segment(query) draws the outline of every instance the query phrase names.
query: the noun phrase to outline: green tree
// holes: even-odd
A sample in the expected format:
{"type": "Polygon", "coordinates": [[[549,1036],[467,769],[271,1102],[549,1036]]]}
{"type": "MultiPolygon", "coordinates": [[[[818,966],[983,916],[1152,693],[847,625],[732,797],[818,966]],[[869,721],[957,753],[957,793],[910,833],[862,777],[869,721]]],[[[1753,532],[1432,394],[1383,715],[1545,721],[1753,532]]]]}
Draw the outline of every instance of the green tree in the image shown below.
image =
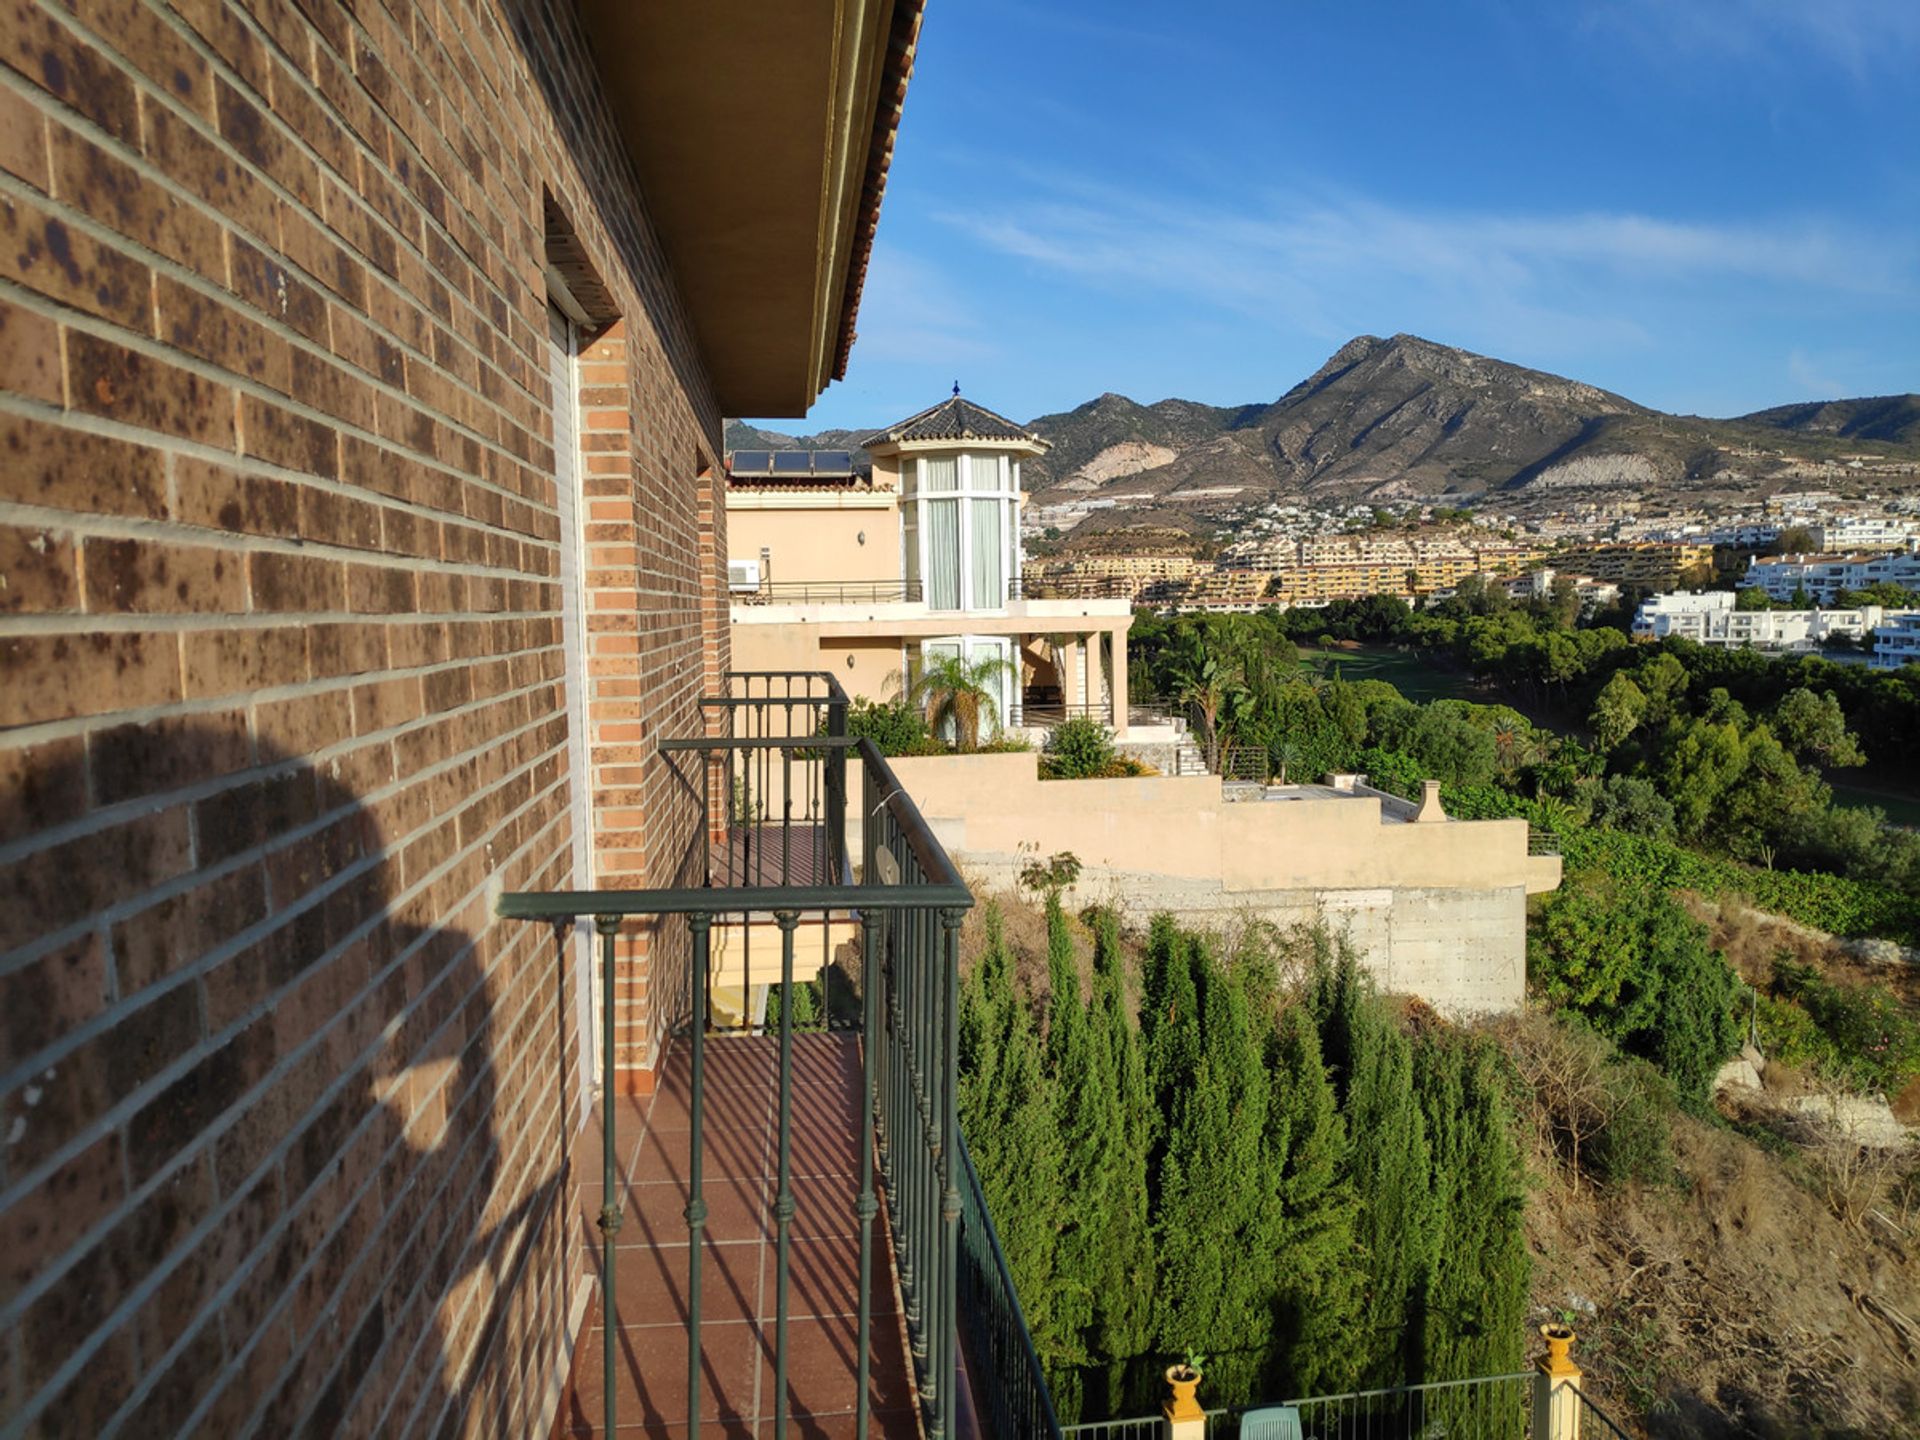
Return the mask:
{"type": "Polygon", "coordinates": [[[1599,871],[1575,871],[1543,906],[1540,921],[1529,937],[1529,976],[1534,989],[1553,1006],[1579,1014],[1627,1053],[1652,1061],[1670,1078],[1682,1100],[1697,1107],[1706,1103],[1714,1074],[1739,1043],[1740,1032],[1733,1008],[1741,984],[1719,952],[1710,947],[1706,932],[1661,888],[1615,880],[1599,871]]]}
{"type": "Polygon", "coordinates": [[[1588,718],[1588,723],[1601,750],[1610,752],[1618,748],[1639,727],[1648,709],[1648,697],[1625,671],[1615,673],[1600,690],[1588,718]]]}
{"type": "Polygon", "coordinates": [[[1798,757],[1823,766],[1848,767],[1863,764],[1866,758],[1855,735],[1848,729],[1845,715],[1835,694],[1831,690],[1818,694],[1806,686],[1799,686],[1788,692],[1775,709],[1771,723],[1776,736],[1798,757]]]}
{"type": "Polygon", "coordinates": [[[1361,1293],[1354,1261],[1357,1206],[1350,1173],[1347,1136],[1321,1051],[1319,1033],[1307,1004],[1294,1003],[1284,1010],[1268,1042],[1269,1102],[1264,1171],[1278,1191],[1279,1223],[1276,1253],[1273,1342],[1265,1389],[1269,1395],[1303,1395],[1337,1390],[1346,1377],[1345,1347],[1360,1322],[1361,1293]]]}
{"type": "Polygon", "coordinates": [[[1053,1302],[1058,1241],[1066,1206],[1063,1178],[1065,1147],[1046,1071],[1046,1060],[1027,1000],[1017,992],[999,908],[990,904],[985,915],[987,943],[963,990],[958,1026],[962,1068],[958,1099],[961,1124],[1031,1332],[1042,1355],[1058,1357],[1066,1348],[1053,1302]]]}
{"type": "Polygon", "coordinates": [[[1412,1087],[1411,1047],[1377,997],[1351,953],[1344,950],[1334,961],[1320,963],[1307,991],[1327,1061],[1333,1072],[1349,1143],[1349,1173],[1358,1204],[1355,1229],[1355,1260],[1360,1286],[1358,1317],[1344,1360],[1348,1370],[1336,1388],[1377,1388],[1405,1383],[1413,1334],[1415,1289],[1429,1262],[1432,1239],[1430,1161],[1424,1121],[1412,1087]]]}
{"type": "Polygon", "coordinates": [[[1279,1234],[1277,1197],[1262,1173],[1269,1096],[1260,1042],[1239,978],[1221,968],[1205,941],[1195,946],[1203,1020],[1203,1049],[1191,1085],[1176,1096],[1168,1124],[1168,1140],[1158,1179],[1159,1337],[1163,1352],[1205,1349],[1212,1395],[1230,1405],[1253,1398],[1271,1340],[1275,1251],[1279,1234]]]}
{"type": "MultiPolygon", "coordinates": [[[[1514,1135],[1515,1122],[1495,1047],[1486,1039],[1444,1030],[1427,1036],[1415,1048],[1414,1075],[1431,1154],[1433,1239],[1419,1292],[1418,1358],[1409,1379],[1431,1382],[1514,1372],[1523,1366],[1530,1262],[1523,1230],[1525,1171],[1514,1135]]],[[[1441,1392],[1429,1400],[1426,1418],[1430,1431],[1437,1421],[1445,1427],[1437,1433],[1519,1434],[1518,1414],[1503,1428],[1470,1393],[1441,1392]]]]}
{"type": "Polygon", "coordinates": [[[1098,1132],[1109,1139],[1106,1148],[1087,1163],[1087,1211],[1097,1223],[1097,1242],[1087,1250],[1094,1308],[1088,1343],[1097,1364],[1087,1381],[1087,1408],[1107,1417],[1121,1412],[1126,1392],[1126,1374],[1151,1351],[1155,1311],[1155,1255],[1149,1215],[1148,1157],[1155,1127],[1143,1048],[1129,1011],[1117,918],[1106,910],[1095,919],[1094,975],[1089,1013],[1090,1049],[1096,1070],[1103,1070],[1113,1112],[1098,1132]]]}

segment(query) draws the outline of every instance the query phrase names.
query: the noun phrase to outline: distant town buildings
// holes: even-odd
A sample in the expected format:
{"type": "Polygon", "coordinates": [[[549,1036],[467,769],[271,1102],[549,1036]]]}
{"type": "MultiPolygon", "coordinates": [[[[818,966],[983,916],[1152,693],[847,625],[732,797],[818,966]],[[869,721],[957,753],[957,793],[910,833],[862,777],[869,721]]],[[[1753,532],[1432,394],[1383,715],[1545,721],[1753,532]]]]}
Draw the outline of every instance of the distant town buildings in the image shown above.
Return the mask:
{"type": "Polygon", "coordinates": [[[1920,590],[1920,554],[1791,555],[1769,558],[1755,557],[1738,585],[1759,588],[1775,600],[1789,600],[1801,592],[1818,604],[1829,604],[1843,591],[1858,590],[1877,583],[1891,583],[1910,590],[1920,590]]]}
{"type": "Polygon", "coordinates": [[[1637,541],[1633,542],[1579,545],[1558,553],[1556,558],[1572,569],[1615,584],[1657,589],[1677,589],[1710,579],[1713,569],[1713,544],[1703,542],[1637,541]]]}
{"type": "Polygon", "coordinates": [[[1910,664],[1920,664],[1920,614],[1906,612],[1889,618],[1875,630],[1876,642],[1870,661],[1872,668],[1892,670],[1910,664]]]}
{"type": "Polygon", "coordinates": [[[1791,652],[1818,650],[1840,635],[1857,644],[1869,631],[1881,635],[1883,626],[1891,622],[1905,623],[1920,616],[1920,610],[1902,611],[1875,606],[1841,609],[1774,610],[1738,610],[1736,595],[1728,591],[1667,594],[1649,598],[1640,605],[1631,630],[1636,639],[1684,638],[1709,646],[1791,652]]]}

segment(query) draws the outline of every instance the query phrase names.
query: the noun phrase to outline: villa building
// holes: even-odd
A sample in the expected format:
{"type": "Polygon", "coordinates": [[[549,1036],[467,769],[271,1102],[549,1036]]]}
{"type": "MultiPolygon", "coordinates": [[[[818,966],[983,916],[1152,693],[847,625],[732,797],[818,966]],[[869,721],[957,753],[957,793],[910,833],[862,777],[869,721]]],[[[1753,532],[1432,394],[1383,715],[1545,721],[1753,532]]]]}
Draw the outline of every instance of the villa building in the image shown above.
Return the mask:
{"type": "Polygon", "coordinates": [[[927,660],[942,655],[1002,662],[995,712],[1002,725],[1021,726],[1036,705],[1094,713],[1123,737],[1127,729],[1127,652],[1132,607],[1126,598],[1027,598],[1022,591],[1021,461],[1047,448],[1035,433],[957,394],[866,439],[872,473],[862,475],[842,456],[799,459],[776,452],[737,453],[730,458],[725,495],[733,661],[742,670],[825,670],[857,698],[890,699],[907,694],[927,660]]]}

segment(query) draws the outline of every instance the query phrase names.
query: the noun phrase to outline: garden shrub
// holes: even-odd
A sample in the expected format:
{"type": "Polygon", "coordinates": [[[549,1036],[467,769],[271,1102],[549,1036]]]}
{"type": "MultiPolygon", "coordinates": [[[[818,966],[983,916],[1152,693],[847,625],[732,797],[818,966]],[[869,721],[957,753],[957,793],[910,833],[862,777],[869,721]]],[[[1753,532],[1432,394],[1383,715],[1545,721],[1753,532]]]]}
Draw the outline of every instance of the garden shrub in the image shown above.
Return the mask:
{"type": "Polygon", "coordinates": [[[1674,1179],[1675,1169],[1670,1121],[1678,1100],[1673,1084],[1649,1062],[1628,1056],[1616,1056],[1605,1071],[1603,1082],[1606,1095],[1605,1113],[1598,1131],[1588,1142],[1582,1160],[1593,1177],[1608,1185],[1632,1181],[1661,1185],[1674,1179]]]}
{"type": "Polygon", "coordinates": [[[1777,998],[1791,1001],[1803,1011],[1832,1046],[1827,1063],[1829,1077],[1862,1088],[1895,1094],[1920,1071],[1920,1024],[1887,987],[1876,985],[1844,986],[1829,981],[1814,968],[1779,956],[1774,963],[1771,989],[1777,998]]]}
{"type": "Polygon", "coordinates": [[[1048,736],[1040,768],[1042,779],[1076,779],[1101,777],[1108,772],[1116,758],[1111,731],[1088,717],[1076,716],[1055,727],[1048,736]]]}

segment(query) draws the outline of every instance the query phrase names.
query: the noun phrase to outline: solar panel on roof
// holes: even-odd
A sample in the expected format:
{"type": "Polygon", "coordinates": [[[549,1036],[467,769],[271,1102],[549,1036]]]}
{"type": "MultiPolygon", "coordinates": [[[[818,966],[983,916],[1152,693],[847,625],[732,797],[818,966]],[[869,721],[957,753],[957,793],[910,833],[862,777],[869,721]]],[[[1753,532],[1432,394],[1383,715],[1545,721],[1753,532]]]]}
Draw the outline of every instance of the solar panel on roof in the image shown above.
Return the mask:
{"type": "Polygon", "coordinates": [[[851,453],[846,451],[814,451],[814,470],[821,473],[849,472],[853,469],[851,453]]]}
{"type": "Polygon", "coordinates": [[[812,457],[810,452],[800,451],[774,452],[771,456],[773,472],[779,474],[808,474],[812,468],[812,457]]]}
{"type": "Polygon", "coordinates": [[[736,474],[756,474],[767,473],[769,467],[770,451],[737,451],[732,455],[730,464],[732,472],[736,474]]]}

